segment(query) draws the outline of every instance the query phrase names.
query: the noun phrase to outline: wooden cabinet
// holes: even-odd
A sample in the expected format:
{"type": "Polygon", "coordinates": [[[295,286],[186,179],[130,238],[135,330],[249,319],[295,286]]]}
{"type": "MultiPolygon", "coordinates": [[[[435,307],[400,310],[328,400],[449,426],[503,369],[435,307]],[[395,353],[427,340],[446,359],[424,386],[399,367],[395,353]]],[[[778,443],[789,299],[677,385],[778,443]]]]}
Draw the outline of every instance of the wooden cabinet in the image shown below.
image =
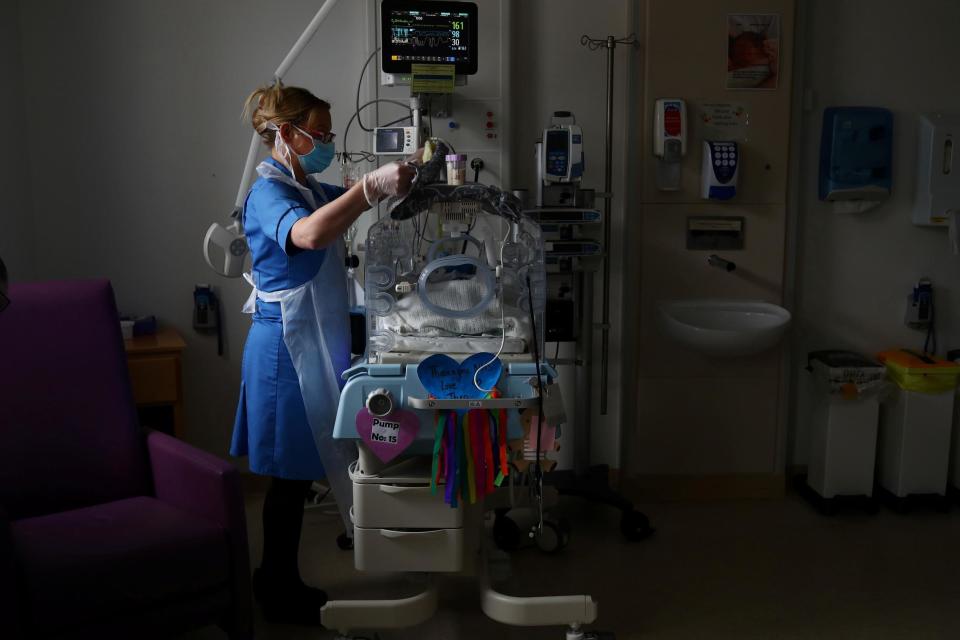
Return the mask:
{"type": "Polygon", "coordinates": [[[171,434],[179,438],[183,436],[183,416],[181,355],[186,343],[174,329],[160,329],[155,335],[134,337],[125,341],[129,373],[134,397],[142,424],[171,434]]]}

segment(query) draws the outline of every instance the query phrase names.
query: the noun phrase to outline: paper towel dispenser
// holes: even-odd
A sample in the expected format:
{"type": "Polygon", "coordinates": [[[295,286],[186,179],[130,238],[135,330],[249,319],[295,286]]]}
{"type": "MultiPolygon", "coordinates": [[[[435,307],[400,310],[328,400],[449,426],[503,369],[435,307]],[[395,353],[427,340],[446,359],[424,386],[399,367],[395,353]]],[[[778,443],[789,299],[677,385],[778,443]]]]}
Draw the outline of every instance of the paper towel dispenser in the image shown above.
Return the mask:
{"type": "Polygon", "coordinates": [[[919,142],[919,155],[917,165],[917,187],[912,218],[914,224],[928,226],[951,226],[951,218],[960,215],[960,156],[957,147],[960,143],[960,116],[937,114],[923,114],[920,119],[919,142]]]}
{"type": "Polygon", "coordinates": [[[840,211],[862,211],[875,207],[890,195],[892,182],[892,114],[888,109],[871,107],[831,107],[824,110],[820,150],[819,199],[835,203],[834,208],[840,211]]]}

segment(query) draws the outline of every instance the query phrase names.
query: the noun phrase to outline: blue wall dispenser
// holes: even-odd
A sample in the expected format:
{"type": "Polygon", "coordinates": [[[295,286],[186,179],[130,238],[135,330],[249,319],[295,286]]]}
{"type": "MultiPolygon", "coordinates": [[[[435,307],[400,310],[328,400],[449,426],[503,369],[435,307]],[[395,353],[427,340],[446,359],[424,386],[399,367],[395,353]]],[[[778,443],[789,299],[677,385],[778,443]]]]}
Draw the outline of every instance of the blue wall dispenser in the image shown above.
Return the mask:
{"type": "Polygon", "coordinates": [[[872,107],[831,107],[824,110],[821,138],[818,194],[820,199],[832,202],[836,212],[859,212],[874,208],[889,197],[892,186],[892,150],[893,116],[888,109],[872,107]]]}

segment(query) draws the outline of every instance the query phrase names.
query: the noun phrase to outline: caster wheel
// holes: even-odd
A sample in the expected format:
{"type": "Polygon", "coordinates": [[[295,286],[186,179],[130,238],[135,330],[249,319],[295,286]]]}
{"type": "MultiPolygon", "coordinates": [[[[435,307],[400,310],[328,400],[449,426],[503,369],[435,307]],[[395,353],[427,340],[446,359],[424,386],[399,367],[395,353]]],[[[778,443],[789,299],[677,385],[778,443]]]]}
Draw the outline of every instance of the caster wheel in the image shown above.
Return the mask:
{"type": "Polygon", "coordinates": [[[339,549],[343,551],[348,551],[353,550],[354,546],[353,539],[347,536],[346,533],[342,533],[337,536],[336,543],[339,549]]]}
{"type": "Polygon", "coordinates": [[[535,541],[538,547],[543,553],[550,554],[556,553],[563,549],[569,541],[569,537],[556,522],[544,521],[543,525],[538,535],[535,535],[535,541]]]}
{"type": "Polygon", "coordinates": [[[519,527],[512,519],[505,515],[498,514],[494,521],[493,530],[493,537],[495,545],[503,551],[508,552],[516,550],[519,547],[522,540],[522,533],[519,527]]]}
{"type": "Polygon", "coordinates": [[[623,511],[620,524],[621,532],[627,540],[633,542],[645,539],[651,535],[654,531],[646,515],[636,510],[623,511]]]}

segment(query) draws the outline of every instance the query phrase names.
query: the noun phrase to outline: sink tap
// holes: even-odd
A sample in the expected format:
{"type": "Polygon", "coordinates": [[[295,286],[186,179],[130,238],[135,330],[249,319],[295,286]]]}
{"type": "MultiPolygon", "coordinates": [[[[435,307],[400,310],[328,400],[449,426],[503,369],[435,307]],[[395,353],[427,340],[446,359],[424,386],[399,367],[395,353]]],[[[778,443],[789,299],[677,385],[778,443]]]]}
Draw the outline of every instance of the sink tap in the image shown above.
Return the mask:
{"type": "Polygon", "coordinates": [[[736,264],[733,262],[722,258],[715,254],[708,255],[707,261],[709,265],[718,268],[723,269],[728,272],[733,272],[736,268],[736,264]]]}

